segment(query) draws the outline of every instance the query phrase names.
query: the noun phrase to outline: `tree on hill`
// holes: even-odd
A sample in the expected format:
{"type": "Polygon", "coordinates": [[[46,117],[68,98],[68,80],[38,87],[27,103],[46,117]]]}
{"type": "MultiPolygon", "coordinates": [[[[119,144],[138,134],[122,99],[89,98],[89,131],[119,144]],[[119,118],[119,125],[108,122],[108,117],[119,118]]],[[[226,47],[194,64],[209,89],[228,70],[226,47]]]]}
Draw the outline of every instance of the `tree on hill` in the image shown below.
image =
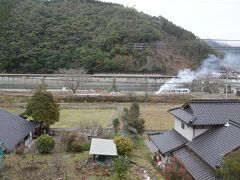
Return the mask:
{"type": "Polygon", "coordinates": [[[134,128],[138,131],[136,132],[142,135],[145,130],[145,120],[142,118],[140,118],[140,111],[139,104],[137,103],[133,103],[130,105],[130,109],[124,108],[123,115],[122,113],[122,118],[124,122],[123,124],[126,126],[126,129],[130,129],[127,127],[130,126],[130,128],[134,128]]]}
{"type": "Polygon", "coordinates": [[[26,110],[25,114],[29,117],[30,117],[34,120],[38,121],[41,123],[41,127],[47,130],[48,130],[50,125],[54,124],[54,123],[59,121],[60,109],[59,104],[56,103],[53,96],[50,92],[47,92],[45,86],[42,85],[38,87],[38,88],[35,92],[32,97],[27,104],[26,110]]]}
{"type": "Polygon", "coordinates": [[[144,71],[153,72],[171,71],[175,62],[182,65],[188,64],[191,67],[199,63],[199,61],[210,53],[217,54],[206,43],[200,42],[194,34],[179,27],[162,17],[153,17],[130,8],[123,7],[122,5],[91,0],[53,0],[49,1],[43,0],[0,0],[0,47],[1,51],[0,58],[0,72],[31,73],[52,73],[61,68],[72,69],[76,69],[82,67],[89,73],[102,72],[137,72],[144,71]],[[154,48],[141,48],[142,44],[153,47],[154,48]],[[173,45],[177,48],[167,48],[173,45]]]}

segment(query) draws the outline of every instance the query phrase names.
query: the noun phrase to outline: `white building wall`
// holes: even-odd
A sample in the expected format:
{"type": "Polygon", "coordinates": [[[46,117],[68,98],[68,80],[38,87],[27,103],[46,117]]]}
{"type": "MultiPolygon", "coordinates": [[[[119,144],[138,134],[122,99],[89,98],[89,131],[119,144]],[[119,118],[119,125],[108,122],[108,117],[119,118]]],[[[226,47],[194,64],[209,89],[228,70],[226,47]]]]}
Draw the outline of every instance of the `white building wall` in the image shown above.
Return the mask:
{"type": "Polygon", "coordinates": [[[198,136],[208,130],[208,128],[198,129],[195,128],[194,131],[194,138],[198,136]]]}
{"type": "Polygon", "coordinates": [[[25,142],[25,147],[29,147],[33,139],[32,134],[32,132],[30,132],[30,136],[29,137],[25,142]]]}
{"type": "Polygon", "coordinates": [[[193,134],[194,136],[193,132],[193,128],[192,127],[188,127],[186,123],[183,130],[181,127],[181,125],[182,121],[176,118],[175,119],[175,125],[174,129],[183,136],[190,141],[193,139],[193,134]]]}

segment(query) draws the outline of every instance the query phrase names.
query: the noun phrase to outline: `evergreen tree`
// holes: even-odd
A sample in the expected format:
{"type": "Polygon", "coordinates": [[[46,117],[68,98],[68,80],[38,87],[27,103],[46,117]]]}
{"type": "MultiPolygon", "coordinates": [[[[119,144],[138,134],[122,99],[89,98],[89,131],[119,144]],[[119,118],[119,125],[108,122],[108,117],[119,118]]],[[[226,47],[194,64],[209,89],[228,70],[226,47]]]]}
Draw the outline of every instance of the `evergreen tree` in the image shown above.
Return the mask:
{"type": "Polygon", "coordinates": [[[140,109],[138,103],[132,103],[130,107],[130,109],[125,108],[123,113],[122,118],[124,122],[125,126],[129,126],[134,128],[138,131],[136,132],[142,135],[145,130],[145,125],[144,127],[145,122],[143,118],[140,118],[140,109]]]}
{"type": "Polygon", "coordinates": [[[119,91],[116,84],[116,78],[114,78],[113,81],[112,88],[111,86],[110,92],[119,92],[119,91]]]}
{"type": "Polygon", "coordinates": [[[60,109],[59,105],[56,103],[54,99],[52,94],[49,92],[47,92],[45,87],[41,85],[38,88],[28,103],[26,108],[26,112],[25,112],[27,116],[32,118],[32,119],[40,122],[41,123],[41,127],[48,130],[49,126],[53,124],[58,121],[59,121],[60,109]]]}
{"type": "Polygon", "coordinates": [[[115,118],[112,123],[114,128],[115,134],[115,136],[118,132],[119,126],[120,126],[120,122],[118,118],[115,118]]]}

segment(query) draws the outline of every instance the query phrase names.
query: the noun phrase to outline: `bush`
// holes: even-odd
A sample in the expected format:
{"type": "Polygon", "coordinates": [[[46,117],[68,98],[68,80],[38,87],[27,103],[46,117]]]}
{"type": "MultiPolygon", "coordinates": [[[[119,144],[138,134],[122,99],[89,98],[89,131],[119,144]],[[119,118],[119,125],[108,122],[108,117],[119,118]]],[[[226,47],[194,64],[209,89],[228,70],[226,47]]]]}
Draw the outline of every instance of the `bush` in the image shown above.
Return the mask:
{"type": "Polygon", "coordinates": [[[221,168],[217,169],[217,172],[216,170],[217,175],[221,177],[220,179],[234,180],[238,180],[240,176],[240,150],[236,150],[238,151],[234,151],[224,157],[222,160],[221,168]]]}
{"type": "Polygon", "coordinates": [[[90,149],[91,144],[90,143],[86,143],[82,145],[82,150],[85,151],[89,151],[90,149]]]}
{"type": "Polygon", "coordinates": [[[129,161],[123,157],[121,156],[120,156],[114,159],[114,168],[119,179],[123,179],[124,178],[125,180],[125,177],[129,169],[130,165],[129,161]]]}
{"type": "Polygon", "coordinates": [[[122,136],[116,136],[114,137],[114,141],[116,144],[117,148],[117,152],[122,155],[128,155],[132,152],[133,148],[133,142],[130,138],[122,136]]]}
{"type": "Polygon", "coordinates": [[[76,152],[82,152],[83,149],[82,146],[81,142],[77,140],[74,140],[72,141],[68,144],[67,151],[76,152]]]}
{"type": "Polygon", "coordinates": [[[63,133],[62,136],[61,142],[64,143],[65,147],[67,152],[77,152],[88,151],[90,149],[90,145],[87,140],[85,136],[80,135],[76,133],[63,133]]]}
{"type": "Polygon", "coordinates": [[[43,134],[45,135],[41,135],[40,138],[39,136],[36,142],[36,146],[37,150],[39,153],[44,154],[51,153],[53,150],[55,146],[55,141],[53,137],[46,134],[43,134]]]}
{"type": "Polygon", "coordinates": [[[25,149],[25,145],[24,144],[20,144],[20,145],[16,147],[15,153],[18,155],[22,155],[23,154],[25,149]]]}

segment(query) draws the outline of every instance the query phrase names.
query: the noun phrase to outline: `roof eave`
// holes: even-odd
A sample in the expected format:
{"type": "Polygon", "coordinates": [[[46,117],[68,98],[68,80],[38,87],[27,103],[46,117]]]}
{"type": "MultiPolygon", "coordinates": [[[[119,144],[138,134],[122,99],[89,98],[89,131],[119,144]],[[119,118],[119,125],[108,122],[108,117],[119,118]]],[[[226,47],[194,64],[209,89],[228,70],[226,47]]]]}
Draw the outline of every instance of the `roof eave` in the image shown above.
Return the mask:
{"type": "MultiPolygon", "coordinates": [[[[164,153],[160,153],[163,154],[164,156],[167,155],[171,154],[180,149],[184,147],[184,146],[189,142],[185,143],[179,146],[164,153]]],[[[159,151],[160,151],[160,150],[159,149],[159,151]]]]}

